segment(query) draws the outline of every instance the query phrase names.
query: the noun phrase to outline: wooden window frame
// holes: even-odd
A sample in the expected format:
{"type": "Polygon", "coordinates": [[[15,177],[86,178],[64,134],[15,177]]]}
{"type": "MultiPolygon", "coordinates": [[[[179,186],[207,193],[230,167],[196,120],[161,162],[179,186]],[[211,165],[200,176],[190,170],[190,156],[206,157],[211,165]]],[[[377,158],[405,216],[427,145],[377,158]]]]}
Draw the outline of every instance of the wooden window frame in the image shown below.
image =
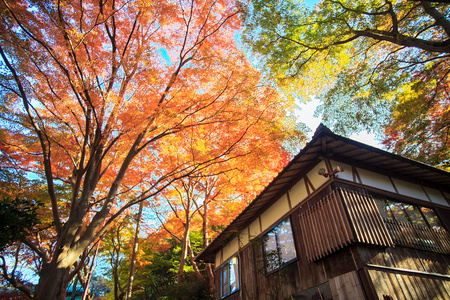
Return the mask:
{"type": "Polygon", "coordinates": [[[220,267],[220,289],[221,297],[222,299],[240,290],[240,283],[239,281],[240,279],[239,272],[239,259],[237,255],[234,255],[225,263],[220,267]],[[236,287],[236,288],[232,290],[231,287],[231,276],[232,266],[235,265],[230,263],[234,260],[232,259],[236,259],[236,263],[234,263],[238,266],[233,271],[235,277],[236,287]],[[224,293],[224,283],[228,284],[228,291],[224,293]],[[226,276],[227,276],[226,281],[224,281],[224,269],[228,270],[227,271],[226,276]]]}
{"type": "Polygon", "coordinates": [[[278,271],[278,270],[282,269],[294,261],[298,260],[294,231],[293,233],[292,223],[290,217],[287,217],[280,222],[269,230],[268,232],[263,235],[262,252],[263,252],[264,268],[266,276],[278,271]],[[284,261],[282,258],[280,250],[284,243],[284,242],[279,240],[278,233],[277,231],[280,226],[287,221],[289,222],[290,232],[292,239],[292,248],[294,252],[294,257],[288,260],[284,261]],[[271,233],[275,233],[275,240],[277,248],[277,253],[274,254],[276,260],[277,266],[268,270],[269,265],[266,250],[266,244],[267,238],[271,233]]]}

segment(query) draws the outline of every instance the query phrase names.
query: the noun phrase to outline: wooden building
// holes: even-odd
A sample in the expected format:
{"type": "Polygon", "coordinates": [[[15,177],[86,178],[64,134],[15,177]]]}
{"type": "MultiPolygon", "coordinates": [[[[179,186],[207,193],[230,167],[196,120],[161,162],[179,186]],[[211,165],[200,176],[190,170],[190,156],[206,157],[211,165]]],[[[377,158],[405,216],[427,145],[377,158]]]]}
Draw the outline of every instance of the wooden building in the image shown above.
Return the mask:
{"type": "Polygon", "coordinates": [[[450,299],[450,173],[337,135],[321,124],[312,139],[304,148],[254,200],[196,259],[215,263],[215,299],[241,299],[450,299]]]}

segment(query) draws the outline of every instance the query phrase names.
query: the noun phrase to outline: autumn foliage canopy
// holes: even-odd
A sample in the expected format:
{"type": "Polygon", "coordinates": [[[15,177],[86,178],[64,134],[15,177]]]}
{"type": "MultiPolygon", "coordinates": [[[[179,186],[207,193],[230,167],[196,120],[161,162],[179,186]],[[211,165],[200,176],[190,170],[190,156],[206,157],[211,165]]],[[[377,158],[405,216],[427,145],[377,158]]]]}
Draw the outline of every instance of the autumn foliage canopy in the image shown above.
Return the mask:
{"type": "MultiPolygon", "coordinates": [[[[261,148],[282,153],[270,166],[272,174],[286,162],[288,155],[283,149],[283,143],[293,137],[302,137],[287,116],[290,104],[278,96],[274,89],[263,85],[259,74],[236,47],[235,35],[240,26],[238,7],[234,1],[35,1],[5,1],[0,2],[1,112],[1,129],[2,168],[22,171],[43,180],[47,194],[47,213],[51,221],[53,234],[45,244],[38,235],[29,237],[25,242],[41,261],[40,280],[34,294],[35,299],[63,299],[66,285],[83,263],[93,242],[102,236],[113,221],[128,208],[142,201],[149,200],[176,180],[253,153],[260,155],[261,148]],[[58,193],[60,187],[67,189],[67,193],[58,193]]],[[[15,286],[25,289],[18,281],[15,286]]]]}

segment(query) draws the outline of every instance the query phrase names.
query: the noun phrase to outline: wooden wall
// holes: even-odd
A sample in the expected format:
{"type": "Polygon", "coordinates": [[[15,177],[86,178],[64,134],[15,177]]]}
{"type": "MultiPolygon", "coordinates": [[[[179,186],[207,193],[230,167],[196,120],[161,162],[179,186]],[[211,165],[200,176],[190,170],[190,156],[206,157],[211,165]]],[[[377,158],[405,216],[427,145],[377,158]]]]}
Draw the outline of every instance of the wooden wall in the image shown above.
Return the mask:
{"type": "Polygon", "coordinates": [[[417,274],[391,269],[383,269],[369,268],[368,272],[371,280],[375,287],[376,297],[379,299],[417,300],[426,299],[435,299],[448,300],[450,296],[450,278],[434,276],[430,276],[422,274],[417,274]]]}
{"type": "MultiPolygon", "coordinates": [[[[268,275],[264,272],[261,236],[270,229],[262,230],[260,236],[245,245],[241,244],[239,250],[240,290],[225,298],[230,300],[241,299],[284,299],[290,297],[297,299],[353,299],[443,299],[443,295],[450,295],[450,255],[435,253],[404,247],[392,247],[392,242],[387,239],[382,241],[368,240],[358,236],[354,226],[358,225],[362,234],[368,234],[366,228],[375,235],[375,226],[380,220],[374,219],[372,223],[366,224],[366,217],[361,217],[361,211],[375,212],[374,207],[366,209],[364,188],[353,187],[349,184],[340,184],[336,183],[316,191],[312,198],[296,207],[289,215],[291,222],[297,254],[297,259],[284,268],[268,275]],[[356,195],[341,191],[340,198],[344,206],[359,204],[353,208],[353,216],[351,211],[346,213],[352,225],[352,239],[325,253],[319,257],[312,255],[311,241],[313,234],[305,229],[305,222],[313,217],[305,217],[305,213],[311,213],[312,209],[325,206],[322,199],[338,187],[360,192],[356,195]]],[[[216,271],[216,299],[221,299],[220,290],[220,267],[216,271]]],[[[333,210],[328,210],[315,221],[332,220],[329,215],[333,210]]],[[[450,214],[447,210],[441,210],[441,215],[450,214]]],[[[388,236],[385,231],[381,236],[388,236]]]]}

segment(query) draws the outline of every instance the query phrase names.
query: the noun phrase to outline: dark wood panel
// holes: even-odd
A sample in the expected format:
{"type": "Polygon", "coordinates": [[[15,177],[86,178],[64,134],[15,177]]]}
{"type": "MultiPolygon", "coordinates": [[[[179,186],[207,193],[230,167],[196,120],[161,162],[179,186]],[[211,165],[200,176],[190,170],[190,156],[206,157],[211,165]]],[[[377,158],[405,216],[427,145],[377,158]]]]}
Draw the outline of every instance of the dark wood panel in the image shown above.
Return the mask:
{"type": "Polygon", "coordinates": [[[386,269],[385,270],[375,269],[369,269],[369,274],[373,283],[374,288],[380,300],[389,296],[392,299],[440,299],[444,300],[449,298],[450,292],[450,278],[421,274],[417,274],[386,269]]]}
{"type": "Polygon", "coordinates": [[[348,272],[353,271],[358,269],[358,257],[354,255],[355,248],[352,246],[343,249],[333,254],[322,259],[323,267],[325,270],[327,278],[332,278],[348,272]]]}
{"type": "Polygon", "coordinates": [[[354,239],[342,202],[337,191],[333,191],[313,205],[308,205],[308,209],[299,215],[300,221],[300,230],[305,248],[305,254],[309,263],[317,260],[337,251],[350,244],[354,239]]]}
{"type": "Polygon", "coordinates": [[[372,246],[368,245],[359,245],[357,249],[358,249],[358,253],[363,265],[370,264],[391,267],[395,267],[395,264],[390,254],[391,248],[379,247],[372,246]]]}
{"type": "Polygon", "coordinates": [[[449,275],[450,275],[450,255],[446,255],[435,253],[417,250],[416,252],[419,257],[421,260],[424,267],[427,272],[434,273],[449,275]]]}

